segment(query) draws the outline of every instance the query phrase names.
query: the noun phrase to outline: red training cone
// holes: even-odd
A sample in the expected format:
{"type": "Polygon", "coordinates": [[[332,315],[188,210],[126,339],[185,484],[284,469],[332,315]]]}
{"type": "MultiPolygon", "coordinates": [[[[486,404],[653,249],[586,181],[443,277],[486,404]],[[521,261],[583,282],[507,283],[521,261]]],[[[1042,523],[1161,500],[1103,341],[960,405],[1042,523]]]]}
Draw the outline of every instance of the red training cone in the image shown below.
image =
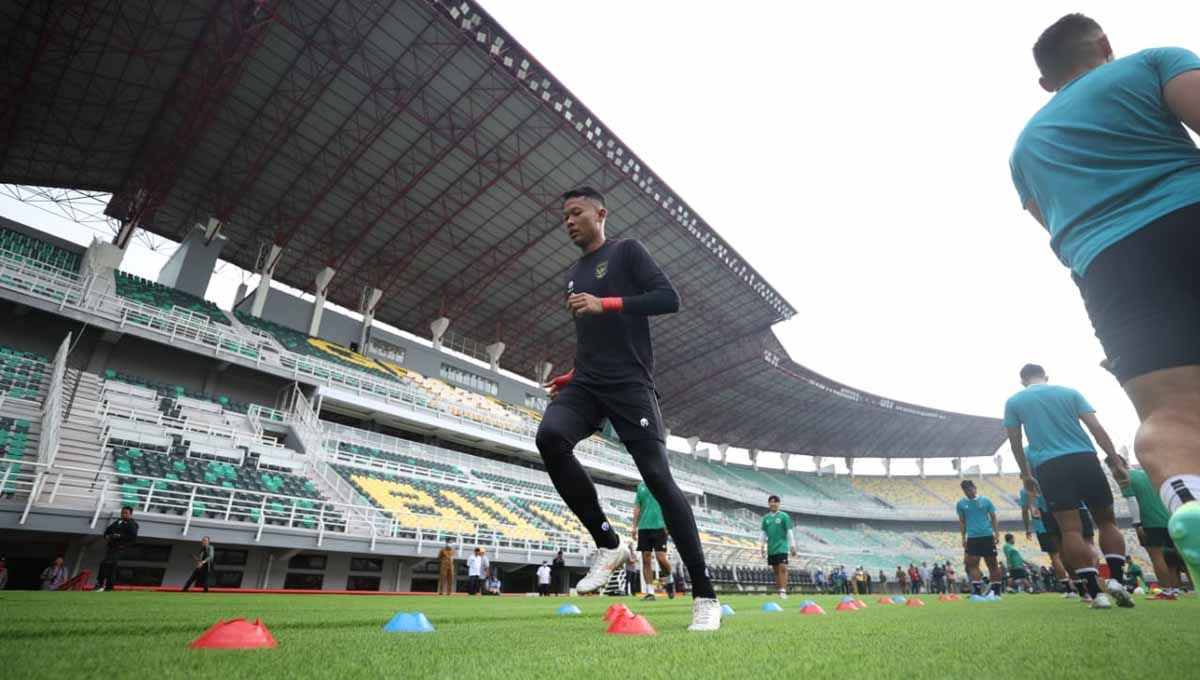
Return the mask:
{"type": "Polygon", "coordinates": [[[606,631],[608,634],[625,635],[655,635],[656,631],[644,616],[640,615],[636,615],[631,612],[628,612],[615,618],[606,631]]]}
{"type": "Polygon", "coordinates": [[[877,603],[882,605],[891,604],[893,603],[891,599],[885,596],[878,599],[877,603]]]}
{"type": "Polygon", "coordinates": [[[952,601],[956,598],[949,594],[940,594],[937,599],[939,601],[952,601]]]}
{"type": "Polygon", "coordinates": [[[617,618],[625,614],[633,614],[625,604],[614,604],[608,608],[603,618],[604,622],[612,622],[617,618]]]}
{"type": "Polygon", "coordinates": [[[276,648],[277,644],[273,636],[260,619],[252,623],[243,618],[239,618],[228,621],[220,620],[188,646],[194,649],[247,649],[276,648]]]}
{"type": "Polygon", "coordinates": [[[914,597],[907,600],[906,606],[911,607],[918,607],[925,606],[924,602],[920,599],[914,597]]]}
{"type": "Polygon", "coordinates": [[[801,614],[812,615],[823,615],[827,612],[817,604],[811,604],[807,605],[800,610],[801,614]]]}
{"type": "Polygon", "coordinates": [[[851,602],[840,602],[835,609],[837,611],[856,611],[859,609],[851,602]]]}
{"type": "Polygon", "coordinates": [[[855,599],[852,603],[855,605],[856,609],[863,609],[867,607],[866,603],[859,599],[855,599]]]}

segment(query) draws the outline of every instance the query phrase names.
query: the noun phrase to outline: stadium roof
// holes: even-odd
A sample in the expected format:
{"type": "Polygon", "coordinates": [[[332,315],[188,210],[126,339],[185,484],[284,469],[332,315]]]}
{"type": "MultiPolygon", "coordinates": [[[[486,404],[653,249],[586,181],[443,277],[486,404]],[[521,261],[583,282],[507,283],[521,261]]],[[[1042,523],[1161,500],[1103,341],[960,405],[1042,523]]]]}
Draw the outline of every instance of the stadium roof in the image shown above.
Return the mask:
{"type": "MultiPolygon", "coordinates": [[[[728,346],[777,345],[768,328],[796,314],[794,308],[628,147],[487,14],[472,3],[411,0],[236,0],[159,3],[143,0],[79,3],[21,0],[0,8],[0,28],[7,50],[0,93],[0,182],[112,192],[108,212],[128,225],[117,239],[123,246],[135,228],[181,241],[195,224],[221,219],[225,259],[253,271],[269,243],[284,247],[274,278],[298,289],[312,290],[314,276],[327,265],[338,271],[328,290],[329,301],[354,309],[366,285],[385,290],[376,318],[423,335],[434,317],[448,316],[454,334],[507,344],[503,364],[531,376],[541,361],[570,364],[574,328],[561,306],[563,273],[578,254],[559,226],[559,194],[568,187],[588,183],[608,196],[610,236],[640,238],[668,273],[681,293],[686,312],[654,323],[664,402],[675,431],[751,447],[802,452],[807,445],[888,454],[882,432],[905,433],[907,418],[918,424],[911,449],[948,450],[952,442],[976,453],[998,442],[999,423],[947,415],[932,419],[875,408],[830,394],[777,368],[753,370],[736,385],[725,379],[682,392],[683,375],[708,375],[714,353],[728,346]],[[851,412],[890,426],[865,426],[880,442],[847,444],[850,431],[830,431],[851,412]],[[814,416],[793,418],[793,428],[765,423],[758,416],[786,406],[813,408],[814,416]],[[743,409],[749,419],[715,427],[743,409]]],[[[797,365],[794,375],[814,375],[797,365]]]]}

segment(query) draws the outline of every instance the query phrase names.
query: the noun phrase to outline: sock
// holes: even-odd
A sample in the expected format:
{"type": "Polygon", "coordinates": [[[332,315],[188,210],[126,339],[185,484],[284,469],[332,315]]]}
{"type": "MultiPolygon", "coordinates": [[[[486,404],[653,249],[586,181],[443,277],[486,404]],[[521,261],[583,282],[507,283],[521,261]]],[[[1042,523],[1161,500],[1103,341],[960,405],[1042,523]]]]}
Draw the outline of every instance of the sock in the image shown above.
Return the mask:
{"type": "Polygon", "coordinates": [[[1125,560],[1123,556],[1106,554],[1104,557],[1110,570],[1111,577],[1121,584],[1124,580],[1124,570],[1125,560]]]}
{"type": "Polygon", "coordinates": [[[1064,578],[1059,580],[1060,592],[1065,593],[1070,593],[1072,590],[1072,581],[1068,578],[1064,578]]]}
{"type": "Polygon", "coordinates": [[[975,595],[981,594],[982,585],[982,581],[971,581],[972,594],[977,594],[975,595]]]}
{"type": "Polygon", "coordinates": [[[1073,581],[1077,594],[1081,597],[1088,597],[1089,594],[1087,590],[1085,581],[1082,579],[1077,579],[1073,581]]]}
{"type": "Polygon", "coordinates": [[[1195,501],[1200,498],[1200,476],[1194,475],[1176,475],[1167,479],[1160,487],[1160,496],[1169,513],[1173,514],[1177,509],[1185,503],[1195,501]]]}
{"type": "Polygon", "coordinates": [[[993,582],[990,586],[992,593],[998,596],[1002,595],[1001,588],[1001,584],[998,582],[993,582]]]}
{"type": "Polygon", "coordinates": [[[667,579],[666,590],[668,594],[674,594],[675,590],[674,580],[668,575],[667,579]]]}
{"type": "Polygon", "coordinates": [[[1088,594],[1094,599],[1101,591],[1098,579],[1098,570],[1094,568],[1090,568],[1077,569],[1075,572],[1077,577],[1082,580],[1088,594]]]}

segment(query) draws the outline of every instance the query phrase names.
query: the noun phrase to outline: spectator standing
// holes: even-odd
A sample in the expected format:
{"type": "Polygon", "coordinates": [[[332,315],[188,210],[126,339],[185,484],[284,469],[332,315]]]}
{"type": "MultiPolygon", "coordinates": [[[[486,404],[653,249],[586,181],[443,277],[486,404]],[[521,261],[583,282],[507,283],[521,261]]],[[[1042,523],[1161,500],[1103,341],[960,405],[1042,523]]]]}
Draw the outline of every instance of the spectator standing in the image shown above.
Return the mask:
{"type": "Polygon", "coordinates": [[[887,578],[885,573],[881,568],[878,575],[878,589],[881,594],[887,594],[887,578]]]}
{"type": "Polygon", "coordinates": [[[824,592],[825,588],[825,576],[822,569],[818,567],[815,571],[813,577],[814,587],[820,592],[824,592]]]}
{"type": "Polygon", "coordinates": [[[438,553],[439,576],[438,585],[438,595],[452,595],[455,580],[454,567],[454,552],[452,539],[447,538],[444,546],[438,553]]]}
{"type": "Polygon", "coordinates": [[[927,562],[923,562],[919,569],[920,577],[921,575],[922,588],[927,592],[929,592],[931,585],[931,571],[927,562]]]}
{"type": "Polygon", "coordinates": [[[8,578],[8,574],[5,557],[0,556],[0,590],[6,589],[8,578]]]}
{"type": "Polygon", "coordinates": [[[95,592],[102,592],[112,589],[116,584],[116,577],[120,557],[123,551],[135,543],[138,533],[138,523],[133,519],[133,508],[129,506],[124,506],[121,511],[119,519],[111,523],[104,532],[104,539],[106,543],[106,553],[100,565],[95,592]]]}
{"type": "Polygon", "coordinates": [[[552,574],[552,570],[548,563],[544,561],[536,571],[537,583],[537,589],[538,595],[543,597],[549,595],[550,585],[552,574]]]}
{"type": "Polygon", "coordinates": [[[467,561],[468,567],[468,576],[467,591],[469,596],[479,594],[481,590],[481,583],[487,576],[489,568],[489,564],[482,548],[476,547],[473,554],[467,561]]]}
{"type": "Polygon", "coordinates": [[[896,573],[896,581],[897,581],[900,594],[909,594],[908,578],[906,573],[901,566],[897,566],[896,573]]]}
{"type": "MultiPolygon", "coordinates": [[[[554,558],[551,563],[553,584],[562,584],[565,580],[563,575],[565,572],[565,560],[563,550],[560,549],[554,558]]],[[[560,594],[560,586],[555,585],[553,590],[556,595],[560,594]]]]}
{"type": "Polygon", "coordinates": [[[920,594],[922,585],[920,572],[914,563],[910,563],[910,566],[908,570],[908,576],[912,594],[920,594]]]}
{"type": "Polygon", "coordinates": [[[935,563],[935,564],[931,571],[931,589],[933,593],[944,593],[946,592],[944,580],[945,580],[945,571],[943,566],[939,563],[935,563]]]}
{"type": "Polygon", "coordinates": [[[958,592],[957,578],[955,570],[949,561],[947,561],[944,566],[945,577],[947,586],[947,592],[956,593],[958,592]]]}
{"type": "Polygon", "coordinates": [[[67,571],[62,557],[56,557],[52,564],[42,571],[41,578],[42,590],[51,591],[57,591],[68,579],[67,571]]]}
{"type": "Polygon", "coordinates": [[[203,592],[207,593],[209,589],[211,569],[215,555],[215,551],[208,536],[203,536],[199,551],[193,557],[195,564],[194,570],[183,586],[182,592],[188,592],[191,586],[197,582],[201,585],[203,592]]]}
{"type": "Polygon", "coordinates": [[[631,596],[640,592],[640,588],[638,582],[640,578],[636,561],[632,556],[626,561],[625,568],[625,578],[626,594],[631,596]]]}

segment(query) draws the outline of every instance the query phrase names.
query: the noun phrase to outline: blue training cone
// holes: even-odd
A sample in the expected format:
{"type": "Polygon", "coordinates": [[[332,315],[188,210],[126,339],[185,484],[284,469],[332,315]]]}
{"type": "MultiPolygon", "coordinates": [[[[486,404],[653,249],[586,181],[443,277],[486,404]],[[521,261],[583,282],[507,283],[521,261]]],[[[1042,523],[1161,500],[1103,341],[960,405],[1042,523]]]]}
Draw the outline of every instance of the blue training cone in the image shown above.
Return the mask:
{"type": "Polygon", "coordinates": [[[1000,599],[1000,597],[996,595],[994,591],[990,591],[984,598],[990,601],[994,601],[1000,599]]]}
{"type": "Polygon", "coordinates": [[[906,604],[907,600],[904,596],[897,595],[892,598],[892,602],[896,604],[906,604]]]}
{"type": "Polygon", "coordinates": [[[968,599],[975,602],[985,602],[989,600],[981,595],[976,594],[972,594],[968,599]]]}
{"type": "Polygon", "coordinates": [[[854,598],[850,596],[846,595],[848,596],[843,597],[841,601],[842,602],[853,602],[854,598]]]}
{"type": "Polygon", "coordinates": [[[722,604],[721,611],[723,616],[728,616],[736,614],[734,610],[729,604],[722,604]]]}
{"type": "Polygon", "coordinates": [[[767,602],[762,605],[761,610],[765,612],[779,612],[783,611],[779,604],[772,602],[767,602]]]}
{"type": "Polygon", "coordinates": [[[560,606],[557,611],[558,615],[578,615],[582,613],[580,609],[576,605],[570,604],[565,604],[560,606]]]}
{"type": "Polygon", "coordinates": [[[423,613],[419,612],[400,612],[393,616],[391,620],[384,626],[384,631],[391,633],[425,633],[434,632],[435,629],[423,613]]]}
{"type": "Polygon", "coordinates": [[[800,609],[810,605],[815,605],[816,603],[809,599],[801,602],[799,605],[800,609]]]}

